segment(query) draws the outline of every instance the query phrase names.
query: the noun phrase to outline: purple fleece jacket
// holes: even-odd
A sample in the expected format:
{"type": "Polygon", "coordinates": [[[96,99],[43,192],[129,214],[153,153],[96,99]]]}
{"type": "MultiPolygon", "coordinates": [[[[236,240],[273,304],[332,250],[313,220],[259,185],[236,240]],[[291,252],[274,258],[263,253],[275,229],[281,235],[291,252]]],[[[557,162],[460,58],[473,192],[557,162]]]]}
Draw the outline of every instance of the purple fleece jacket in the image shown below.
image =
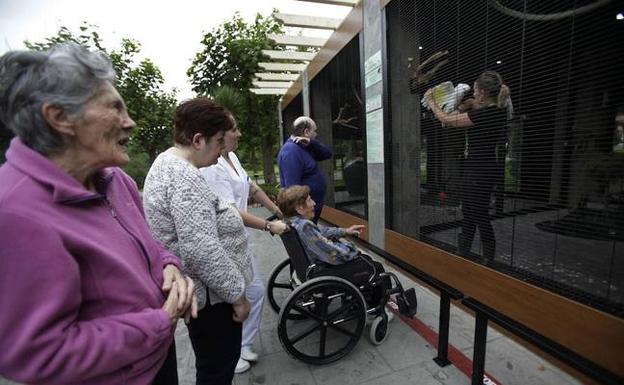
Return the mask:
{"type": "Polygon", "coordinates": [[[18,139],[13,139],[7,154],[7,162],[0,169],[0,374],[16,381],[38,384],[150,384],[163,363],[174,335],[167,313],[161,309],[165,298],[162,288],[164,264],[174,264],[179,267],[179,260],[152,237],[144,217],[136,184],[118,168],[103,169],[99,175],[99,194],[88,191],[76,180],[40,154],[27,147],[18,139]]]}

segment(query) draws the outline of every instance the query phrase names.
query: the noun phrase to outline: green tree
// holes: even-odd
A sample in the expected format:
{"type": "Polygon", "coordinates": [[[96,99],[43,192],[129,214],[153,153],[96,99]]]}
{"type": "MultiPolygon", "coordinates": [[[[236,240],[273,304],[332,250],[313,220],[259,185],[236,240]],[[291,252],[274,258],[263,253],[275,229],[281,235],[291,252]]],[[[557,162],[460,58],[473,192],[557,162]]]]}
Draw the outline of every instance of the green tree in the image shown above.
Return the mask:
{"type": "Polygon", "coordinates": [[[163,151],[171,145],[171,130],[176,102],[175,90],[168,92],[163,89],[164,79],[158,67],[149,59],[138,61],[136,57],[141,48],[140,43],[133,39],[123,38],[118,49],[107,51],[104,47],[96,26],[84,23],[80,27],[80,33],[74,33],[64,26],[60,27],[56,35],[35,43],[26,40],[25,44],[29,49],[40,50],[47,49],[55,44],[66,42],[74,42],[82,45],[92,50],[98,50],[107,54],[110,58],[117,75],[117,82],[116,87],[126,103],[131,118],[136,122],[137,126],[133,132],[130,145],[130,164],[124,168],[136,181],[141,186],[151,163],[159,153],[163,151]]]}
{"type": "Polygon", "coordinates": [[[264,17],[258,13],[253,22],[247,24],[237,12],[233,18],[204,35],[201,43],[203,48],[196,55],[187,73],[193,86],[193,90],[199,94],[226,97],[232,97],[235,90],[240,100],[233,111],[243,134],[238,151],[250,169],[257,169],[257,154],[261,154],[264,178],[267,183],[276,183],[274,164],[278,148],[279,136],[277,110],[278,96],[255,95],[250,90],[255,73],[259,71],[258,62],[265,60],[261,51],[265,49],[275,49],[275,44],[267,38],[268,34],[282,32],[282,26],[272,15],[264,17]],[[227,86],[226,92],[221,88],[227,86]]]}

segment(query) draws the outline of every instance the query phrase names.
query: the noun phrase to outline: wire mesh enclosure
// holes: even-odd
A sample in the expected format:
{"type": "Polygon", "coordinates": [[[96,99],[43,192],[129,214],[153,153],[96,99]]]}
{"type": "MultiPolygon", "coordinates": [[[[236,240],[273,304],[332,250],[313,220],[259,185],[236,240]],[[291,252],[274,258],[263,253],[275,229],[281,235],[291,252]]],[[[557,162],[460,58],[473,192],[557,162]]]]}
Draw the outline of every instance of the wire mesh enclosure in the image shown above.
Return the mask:
{"type": "Polygon", "coordinates": [[[366,202],[367,179],[366,168],[363,108],[361,93],[359,36],[356,35],[320,72],[310,83],[310,104],[311,114],[319,128],[319,139],[331,146],[334,152],[333,163],[324,162],[320,164],[331,178],[328,178],[328,191],[326,195],[326,204],[362,218],[367,217],[366,202]]]}
{"type": "Polygon", "coordinates": [[[385,8],[389,114],[390,132],[386,146],[390,159],[387,170],[391,184],[387,199],[390,210],[389,228],[421,240],[574,299],[620,316],[624,315],[624,80],[621,71],[624,60],[624,21],[617,18],[619,2],[581,0],[544,2],[512,0],[472,1],[444,0],[428,1],[394,0],[385,8]],[[492,107],[503,108],[505,117],[495,129],[486,129],[474,122],[460,127],[441,123],[422,100],[427,89],[442,84],[452,91],[445,107],[449,114],[463,114],[476,119],[477,113],[469,111],[492,107]],[[510,91],[510,98],[495,106],[470,104],[475,92],[475,82],[485,70],[496,71],[510,91]]]}

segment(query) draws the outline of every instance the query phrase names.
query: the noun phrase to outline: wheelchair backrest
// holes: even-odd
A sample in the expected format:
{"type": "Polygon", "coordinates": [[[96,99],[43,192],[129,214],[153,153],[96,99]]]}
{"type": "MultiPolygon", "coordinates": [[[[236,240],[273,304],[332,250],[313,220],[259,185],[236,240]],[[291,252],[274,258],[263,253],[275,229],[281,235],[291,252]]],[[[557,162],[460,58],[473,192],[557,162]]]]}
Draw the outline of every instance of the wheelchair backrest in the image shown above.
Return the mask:
{"type": "Polygon", "coordinates": [[[310,264],[307,255],[296,230],[291,225],[290,231],[284,232],[281,236],[281,238],[288,254],[291,262],[296,272],[297,276],[301,282],[305,281],[307,268],[310,264]]]}

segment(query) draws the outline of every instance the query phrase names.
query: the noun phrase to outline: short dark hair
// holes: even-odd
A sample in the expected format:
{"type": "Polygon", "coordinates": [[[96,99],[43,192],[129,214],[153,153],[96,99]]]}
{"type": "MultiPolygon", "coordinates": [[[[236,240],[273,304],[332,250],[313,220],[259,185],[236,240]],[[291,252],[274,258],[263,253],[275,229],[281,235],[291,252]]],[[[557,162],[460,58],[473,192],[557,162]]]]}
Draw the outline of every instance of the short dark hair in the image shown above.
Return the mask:
{"type": "Polygon", "coordinates": [[[192,143],[193,136],[198,133],[208,138],[232,128],[235,124],[234,120],[230,111],[216,102],[206,97],[199,97],[182,102],[176,109],[174,124],[174,141],[178,144],[188,146],[192,143]]]}
{"type": "Polygon", "coordinates": [[[279,208],[282,212],[285,217],[290,217],[295,216],[298,214],[296,210],[297,206],[304,204],[307,198],[310,194],[310,188],[307,186],[293,185],[286,188],[281,189],[278,194],[277,199],[277,204],[279,208]]]}

